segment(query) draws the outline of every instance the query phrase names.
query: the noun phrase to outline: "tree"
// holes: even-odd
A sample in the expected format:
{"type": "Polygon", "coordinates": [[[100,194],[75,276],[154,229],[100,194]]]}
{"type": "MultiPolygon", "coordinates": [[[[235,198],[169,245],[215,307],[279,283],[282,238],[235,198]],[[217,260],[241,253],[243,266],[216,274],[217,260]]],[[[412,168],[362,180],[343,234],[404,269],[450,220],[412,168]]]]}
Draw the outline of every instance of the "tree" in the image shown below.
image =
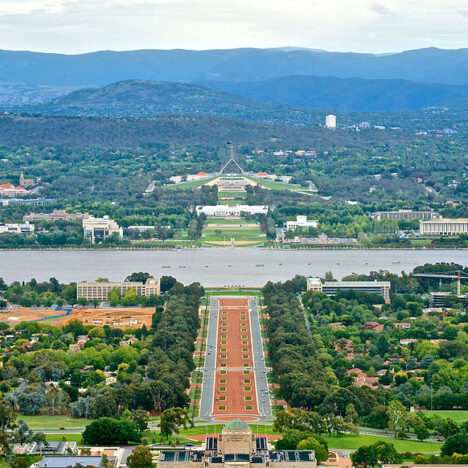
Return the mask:
{"type": "Polygon", "coordinates": [[[328,452],[326,448],[319,442],[313,437],[309,437],[301,441],[297,445],[297,450],[315,450],[315,456],[318,462],[322,462],[328,460],[328,452]]]}
{"type": "Polygon", "coordinates": [[[138,304],[138,297],[136,292],[134,288],[129,288],[122,297],[121,302],[124,306],[133,306],[138,304]]]}
{"type": "Polygon", "coordinates": [[[0,432],[10,429],[14,428],[16,425],[16,416],[11,405],[5,398],[0,396],[0,432]]]}
{"type": "Polygon", "coordinates": [[[406,426],[407,411],[404,405],[400,401],[394,400],[389,403],[387,411],[388,417],[388,428],[394,432],[394,437],[397,438],[397,433],[399,429],[403,430],[406,426]]]}
{"type": "Polygon", "coordinates": [[[194,426],[193,422],[190,418],[186,409],[177,407],[167,409],[161,413],[161,418],[160,423],[161,433],[167,440],[172,433],[177,444],[178,436],[180,432],[180,428],[183,427],[186,429],[194,426]]]}
{"type": "Polygon", "coordinates": [[[95,445],[122,444],[127,444],[130,442],[139,442],[141,437],[135,424],[131,421],[124,419],[118,420],[108,417],[104,417],[91,422],[85,429],[82,435],[83,440],[86,444],[95,445]]]}
{"type": "Polygon", "coordinates": [[[115,287],[111,289],[108,294],[108,298],[109,302],[112,307],[115,307],[119,304],[121,297],[120,289],[116,287],[115,287]]]}
{"type": "Polygon", "coordinates": [[[149,418],[147,412],[143,410],[136,410],[131,414],[130,418],[136,425],[140,433],[141,434],[148,429],[149,418]]]}
{"type": "Polygon", "coordinates": [[[145,272],[133,272],[132,274],[126,277],[125,282],[140,282],[145,283],[151,276],[149,273],[145,272]]]}
{"type": "Polygon", "coordinates": [[[382,441],[376,443],[368,446],[362,446],[355,452],[350,455],[354,467],[359,468],[371,468],[379,466],[384,463],[387,464],[394,464],[400,462],[400,457],[393,444],[382,441]]]}
{"type": "Polygon", "coordinates": [[[162,276],[160,279],[160,288],[163,293],[168,291],[175,285],[177,281],[174,277],[170,276],[162,276]]]}
{"type": "Polygon", "coordinates": [[[468,434],[457,434],[452,436],[448,437],[441,449],[441,455],[446,456],[451,456],[455,453],[462,454],[468,454],[468,434]]]}
{"type": "Polygon", "coordinates": [[[130,468],[152,468],[152,456],[151,452],[149,448],[145,446],[136,446],[131,455],[127,459],[126,465],[130,468]]]}
{"type": "Polygon", "coordinates": [[[425,423],[422,420],[416,424],[413,429],[415,433],[418,440],[422,441],[428,438],[429,436],[429,431],[425,423]]]}

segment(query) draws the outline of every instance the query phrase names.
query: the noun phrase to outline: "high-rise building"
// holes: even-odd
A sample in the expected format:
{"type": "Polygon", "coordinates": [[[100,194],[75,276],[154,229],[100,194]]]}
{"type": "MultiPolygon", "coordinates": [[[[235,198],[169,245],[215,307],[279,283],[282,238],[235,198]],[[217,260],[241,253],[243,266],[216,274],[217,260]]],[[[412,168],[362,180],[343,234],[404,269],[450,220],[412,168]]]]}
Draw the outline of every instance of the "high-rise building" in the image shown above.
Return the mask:
{"type": "Polygon", "coordinates": [[[332,114],[326,116],[326,125],[325,123],[326,128],[331,129],[336,129],[336,116],[332,114]]]}

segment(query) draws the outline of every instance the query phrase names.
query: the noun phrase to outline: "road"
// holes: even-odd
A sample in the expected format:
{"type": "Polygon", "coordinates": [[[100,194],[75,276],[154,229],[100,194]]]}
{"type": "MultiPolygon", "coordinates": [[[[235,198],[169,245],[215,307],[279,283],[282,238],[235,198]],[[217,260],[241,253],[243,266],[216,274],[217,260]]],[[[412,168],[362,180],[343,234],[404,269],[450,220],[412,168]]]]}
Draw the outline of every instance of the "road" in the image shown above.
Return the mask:
{"type": "Polygon", "coordinates": [[[254,298],[250,300],[250,319],[251,331],[252,349],[254,360],[254,366],[257,394],[258,409],[261,416],[260,421],[272,420],[272,414],[270,398],[267,379],[267,371],[263,351],[263,346],[261,333],[261,329],[258,312],[258,298],[254,298]]]}
{"type": "Polygon", "coordinates": [[[215,377],[216,363],[217,332],[218,328],[219,303],[216,298],[210,298],[209,317],[206,345],[205,362],[204,369],[200,369],[203,371],[203,379],[199,415],[198,420],[211,420],[210,416],[213,408],[213,401],[215,377]]]}

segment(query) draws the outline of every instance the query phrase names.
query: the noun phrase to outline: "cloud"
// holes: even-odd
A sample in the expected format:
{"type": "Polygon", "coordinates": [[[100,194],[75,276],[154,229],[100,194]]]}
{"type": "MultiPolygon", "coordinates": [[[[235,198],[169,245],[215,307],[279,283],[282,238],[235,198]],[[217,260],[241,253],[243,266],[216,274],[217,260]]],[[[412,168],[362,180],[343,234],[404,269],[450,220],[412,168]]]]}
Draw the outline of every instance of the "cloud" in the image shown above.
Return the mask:
{"type": "Polygon", "coordinates": [[[186,48],[190,49],[297,46],[338,51],[391,52],[429,46],[452,48],[466,46],[466,0],[392,0],[331,0],[125,0],[0,0],[0,41],[3,49],[24,49],[53,52],[75,53],[106,49],[120,50],[146,48],[186,48]]]}
{"type": "Polygon", "coordinates": [[[369,9],[374,13],[384,16],[388,16],[393,14],[393,12],[388,8],[384,5],[379,3],[372,3],[369,5],[369,9]]]}

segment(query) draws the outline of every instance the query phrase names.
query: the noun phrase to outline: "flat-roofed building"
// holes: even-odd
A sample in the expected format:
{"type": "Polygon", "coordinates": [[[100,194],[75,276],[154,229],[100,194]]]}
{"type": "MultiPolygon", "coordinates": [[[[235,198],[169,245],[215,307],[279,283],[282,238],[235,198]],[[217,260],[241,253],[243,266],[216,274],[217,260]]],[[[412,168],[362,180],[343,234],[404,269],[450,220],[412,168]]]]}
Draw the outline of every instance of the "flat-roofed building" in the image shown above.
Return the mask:
{"type": "Polygon", "coordinates": [[[390,295],[391,283],[388,281],[358,281],[322,282],[318,277],[309,277],[307,280],[307,290],[322,292],[329,296],[333,296],[337,294],[337,292],[342,291],[351,290],[376,294],[383,296],[385,301],[390,301],[390,295]]]}
{"type": "Polygon", "coordinates": [[[197,215],[203,213],[207,216],[214,217],[239,217],[243,214],[267,214],[269,206],[265,205],[237,205],[233,206],[227,205],[213,205],[211,206],[197,206],[196,209],[197,215]]]}
{"type": "Polygon", "coordinates": [[[42,220],[49,221],[66,220],[66,221],[82,219],[91,217],[88,213],[68,213],[64,210],[54,210],[50,213],[30,213],[23,217],[23,221],[38,221],[42,220]]]}
{"type": "Polygon", "coordinates": [[[141,282],[77,282],[77,298],[83,297],[90,301],[94,300],[107,301],[110,291],[114,288],[119,289],[121,295],[124,295],[127,290],[134,289],[138,297],[146,296],[147,297],[160,294],[160,280],[155,278],[149,278],[145,283],[141,282]]]}
{"type": "Polygon", "coordinates": [[[440,216],[437,212],[431,211],[397,210],[399,211],[381,211],[373,213],[371,217],[376,220],[381,220],[385,219],[394,220],[401,220],[424,219],[431,219],[440,218],[440,216]]]}
{"type": "Polygon", "coordinates": [[[420,220],[420,235],[439,236],[453,236],[468,233],[468,219],[456,219],[438,218],[440,219],[424,220],[420,220]]]}
{"type": "Polygon", "coordinates": [[[98,240],[103,240],[111,236],[115,233],[117,233],[119,237],[123,237],[123,229],[113,220],[108,218],[110,216],[105,216],[102,218],[98,218],[90,217],[83,219],[82,224],[83,225],[84,237],[89,238],[93,244],[98,240]]]}
{"type": "Polygon", "coordinates": [[[0,225],[0,234],[8,233],[19,234],[29,234],[34,232],[36,227],[28,222],[24,223],[11,223],[3,225],[0,225]]]}
{"type": "Polygon", "coordinates": [[[312,227],[313,228],[317,228],[318,226],[318,220],[308,220],[307,217],[308,216],[298,215],[295,221],[286,221],[286,230],[295,230],[298,228],[302,228],[307,229],[312,227]]]}

